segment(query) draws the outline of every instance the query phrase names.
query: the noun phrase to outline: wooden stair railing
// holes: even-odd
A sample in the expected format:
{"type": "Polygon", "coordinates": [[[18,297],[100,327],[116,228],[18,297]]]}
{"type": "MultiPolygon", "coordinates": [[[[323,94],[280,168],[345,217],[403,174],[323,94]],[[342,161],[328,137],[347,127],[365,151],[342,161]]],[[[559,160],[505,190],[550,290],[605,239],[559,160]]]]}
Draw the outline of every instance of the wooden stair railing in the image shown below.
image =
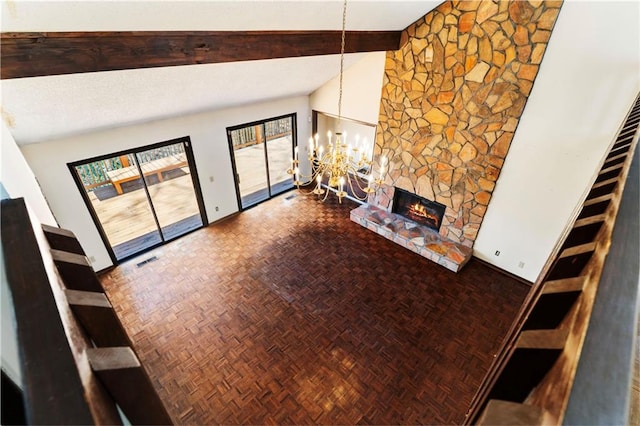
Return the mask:
{"type": "Polygon", "coordinates": [[[472,402],[464,424],[559,424],[563,422],[595,298],[609,248],[623,192],[638,140],[638,128],[640,121],[640,97],[637,97],[606,157],[577,215],[565,232],[538,280],[533,286],[472,402]]]}
{"type": "Polygon", "coordinates": [[[170,417],[139,360],[93,269],[87,260],[81,246],[71,231],[45,225],[41,228],[32,224],[23,199],[2,200],[1,211],[4,264],[13,302],[23,382],[23,397],[27,424],[122,424],[117,406],[132,424],[173,424],[170,417]]]}

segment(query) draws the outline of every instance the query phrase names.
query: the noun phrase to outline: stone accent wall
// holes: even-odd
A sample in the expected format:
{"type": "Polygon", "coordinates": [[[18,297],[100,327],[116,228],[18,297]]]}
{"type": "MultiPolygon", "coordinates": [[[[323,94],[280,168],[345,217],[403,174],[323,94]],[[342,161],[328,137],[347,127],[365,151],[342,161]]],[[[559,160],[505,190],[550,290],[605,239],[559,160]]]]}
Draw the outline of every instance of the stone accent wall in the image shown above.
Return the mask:
{"type": "Polygon", "coordinates": [[[471,247],[476,237],[526,101],[534,82],[562,2],[558,1],[448,1],[404,30],[402,49],[387,53],[375,153],[378,160],[384,154],[389,160],[389,171],[382,189],[368,201],[372,204],[388,209],[396,186],[447,206],[440,233],[447,238],[471,247]]]}

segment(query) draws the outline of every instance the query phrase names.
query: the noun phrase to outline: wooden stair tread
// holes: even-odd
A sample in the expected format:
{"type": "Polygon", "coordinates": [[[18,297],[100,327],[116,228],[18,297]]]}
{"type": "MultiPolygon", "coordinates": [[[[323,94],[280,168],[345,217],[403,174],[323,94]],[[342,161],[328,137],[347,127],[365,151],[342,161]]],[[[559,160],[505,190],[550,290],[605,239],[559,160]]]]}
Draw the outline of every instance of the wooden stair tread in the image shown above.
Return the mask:
{"type": "Polygon", "coordinates": [[[631,131],[627,131],[625,132],[621,132],[618,136],[616,140],[617,142],[628,139],[632,139],[635,134],[635,132],[631,131]]]}
{"type": "Polygon", "coordinates": [[[623,141],[624,143],[614,147],[610,152],[610,155],[615,153],[620,150],[626,149],[626,151],[622,154],[620,155],[628,155],[628,149],[631,145],[631,140],[627,141],[623,141]]]}
{"type": "Polygon", "coordinates": [[[596,189],[601,187],[606,186],[610,184],[617,183],[619,178],[615,177],[598,183],[595,183],[592,187],[592,189],[596,189]]]}
{"type": "Polygon", "coordinates": [[[54,260],[54,261],[86,266],[91,268],[91,265],[86,257],[86,256],[55,249],[51,249],[51,254],[54,260]]]}
{"type": "Polygon", "coordinates": [[[572,292],[576,292],[582,290],[586,282],[586,276],[580,276],[576,277],[556,280],[548,281],[545,283],[541,294],[552,294],[572,292]]]}
{"type": "Polygon", "coordinates": [[[44,232],[48,233],[55,234],[72,238],[76,238],[74,233],[72,231],[65,229],[57,227],[44,224],[42,224],[42,228],[44,232]]]}
{"type": "Polygon", "coordinates": [[[616,141],[609,153],[609,155],[610,155],[616,151],[624,147],[627,147],[631,145],[633,141],[633,136],[629,136],[622,139],[616,141]]]}
{"type": "Polygon", "coordinates": [[[69,304],[77,306],[86,306],[97,307],[112,308],[112,306],[104,293],[66,289],[65,288],[65,292],[69,304]]]}
{"type": "Polygon", "coordinates": [[[600,175],[613,171],[620,169],[624,166],[624,163],[620,163],[613,166],[607,168],[600,171],[599,174],[600,175]]]}
{"type": "Polygon", "coordinates": [[[629,133],[627,134],[620,134],[616,140],[616,143],[614,144],[614,148],[618,145],[622,143],[627,143],[628,140],[629,142],[633,139],[634,135],[633,133],[629,133]]]}
{"type": "Polygon", "coordinates": [[[563,349],[569,332],[568,330],[562,330],[555,329],[551,330],[530,330],[522,331],[516,342],[516,348],[521,349],[546,349],[559,350],[563,349]]]}
{"type": "Polygon", "coordinates": [[[73,233],[69,230],[47,225],[42,225],[41,227],[48,242],[51,249],[54,249],[82,255],[86,255],[81,245],[73,233]]]}
{"type": "Polygon", "coordinates": [[[612,148],[609,154],[610,155],[616,155],[617,151],[625,152],[627,155],[630,148],[633,143],[633,137],[632,139],[631,137],[626,139],[618,141],[615,144],[612,148]]]}
{"type": "Polygon", "coordinates": [[[585,206],[589,206],[595,204],[601,203],[602,202],[609,201],[612,199],[613,195],[614,194],[610,193],[598,197],[587,200],[583,203],[583,207],[585,206]]]}
{"type": "Polygon", "coordinates": [[[606,163],[611,162],[620,159],[625,158],[629,155],[626,152],[624,153],[618,154],[613,157],[608,157],[606,163]]]}
{"type": "Polygon", "coordinates": [[[629,130],[620,134],[617,140],[618,142],[629,139],[633,139],[635,135],[636,131],[634,128],[633,130],[629,130]]]}
{"type": "Polygon", "coordinates": [[[153,384],[141,365],[133,350],[129,347],[105,347],[87,349],[87,357],[93,371],[121,409],[127,414],[127,418],[131,424],[162,425],[173,424],[172,420],[158,395],[154,389],[153,384]]]}
{"type": "Polygon", "coordinates": [[[64,282],[65,287],[68,289],[83,291],[97,292],[99,293],[104,291],[90,263],[85,255],[70,252],[62,250],[50,249],[51,256],[64,282]]]}
{"type": "Polygon", "coordinates": [[[594,242],[587,243],[572,247],[570,247],[564,250],[559,257],[559,259],[573,256],[594,251],[598,243],[594,242]]]}
{"type": "Polygon", "coordinates": [[[581,219],[575,221],[573,229],[574,228],[575,228],[603,222],[606,220],[607,216],[604,212],[603,214],[600,214],[588,217],[581,219]]]}
{"type": "Polygon", "coordinates": [[[93,371],[102,371],[141,367],[138,359],[133,351],[130,347],[109,347],[107,348],[91,348],[87,349],[87,354],[91,367],[93,371]]]}
{"type": "Polygon", "coordinates": [[[90,337],[95,347],[127,347],[132,346],[131,341],[122,326],[110,302],[104,293],[93,291],[81,291],[65,289],[69,305],[75,317],[90,337]]]}

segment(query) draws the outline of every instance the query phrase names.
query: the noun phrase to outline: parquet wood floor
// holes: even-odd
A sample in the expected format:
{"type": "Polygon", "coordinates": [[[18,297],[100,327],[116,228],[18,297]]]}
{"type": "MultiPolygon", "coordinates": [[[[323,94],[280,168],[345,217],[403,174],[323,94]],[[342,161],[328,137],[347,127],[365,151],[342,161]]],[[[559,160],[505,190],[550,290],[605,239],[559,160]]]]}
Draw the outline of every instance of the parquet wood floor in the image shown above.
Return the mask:
{"type": "Polygon", "coordinates": [[[300,195],[287,201],[288,193],[125,263],[102,276],[103,284],[171,416],[180,424],[459,424],[492,358],[529,288],[473,259],[457,275],[349,221],[349,211],[357,206],[348,201],[340,206],[330,197],[326,204],[300,195]],[[137,268],[136,263],[154,255],[158,259],[137,268]]]}

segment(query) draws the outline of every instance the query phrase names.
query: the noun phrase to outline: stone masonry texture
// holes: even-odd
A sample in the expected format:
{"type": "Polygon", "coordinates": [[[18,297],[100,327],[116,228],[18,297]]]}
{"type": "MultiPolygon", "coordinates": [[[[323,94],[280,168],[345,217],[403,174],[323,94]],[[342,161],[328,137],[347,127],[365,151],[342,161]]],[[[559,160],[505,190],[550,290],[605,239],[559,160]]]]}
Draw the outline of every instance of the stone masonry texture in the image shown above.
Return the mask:
{"type": "Polygon", "coordinates": [[[447,1],[408,27],[402,34],[401,49],[387,52],[375,152],[378,162],[383,154],[389,159],[388,172],[381,190],[369,199],[371,204],[388,209],[396,186],[447,206],[440,233],[451,240],[471,247],[475,240],[518,123],[531,90],[562,3],[558,1],[447,1]]]}

